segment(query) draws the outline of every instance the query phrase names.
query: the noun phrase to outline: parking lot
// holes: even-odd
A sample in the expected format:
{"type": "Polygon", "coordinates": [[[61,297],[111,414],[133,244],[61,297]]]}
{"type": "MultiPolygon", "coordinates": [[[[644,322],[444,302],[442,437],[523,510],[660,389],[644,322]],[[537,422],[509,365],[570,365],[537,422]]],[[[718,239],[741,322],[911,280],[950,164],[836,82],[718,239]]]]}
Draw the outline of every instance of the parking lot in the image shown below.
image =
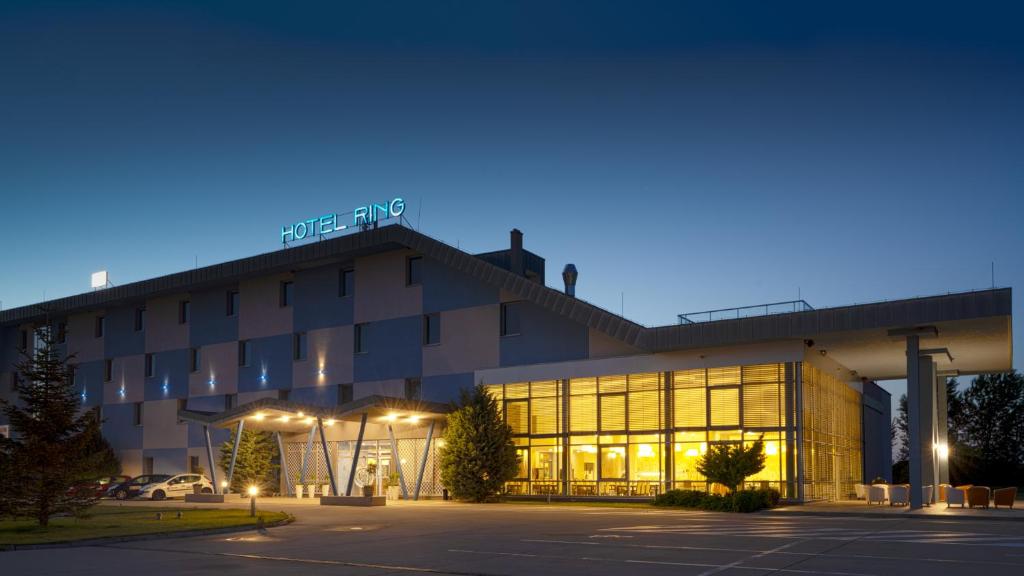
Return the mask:
{"type": "Polygon", "coordinates": [[[1019,574],[1024,572],[1024,522],[1012,521],[764,514],[742,515],[653,509],[525,504],[471,505],[440,502],[403,503],[380,508],[323,507],[284,500],[268,500],[260,505],[268,509],[284,509],[298,517],[294,524],[265,531],[144,541],[84,547],[2,553],[6,574],[77,574],[143,573],[149,576],[164,574],[338,574],[369,575],[423,573],[491,575],[515,574],[600,575],[641,571],[645,574],[701,575],[816,574],[828,575],[945,574],[1019,574]]]}

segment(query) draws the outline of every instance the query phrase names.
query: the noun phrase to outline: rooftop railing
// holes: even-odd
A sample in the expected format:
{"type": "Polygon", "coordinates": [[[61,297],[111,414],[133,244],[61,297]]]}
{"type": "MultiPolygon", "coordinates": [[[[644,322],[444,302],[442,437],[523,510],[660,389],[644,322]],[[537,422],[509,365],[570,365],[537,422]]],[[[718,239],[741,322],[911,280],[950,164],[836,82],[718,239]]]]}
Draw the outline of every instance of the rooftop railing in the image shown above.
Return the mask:
{"type": "Polygon", "coordinates": [[[815,310],[805,300],[795,300],[793,301],[779,302],[749,306],[695,312],[678,315],[678,323],[682,325],[709,322],[721,320],[765,316],[815,310]]]}

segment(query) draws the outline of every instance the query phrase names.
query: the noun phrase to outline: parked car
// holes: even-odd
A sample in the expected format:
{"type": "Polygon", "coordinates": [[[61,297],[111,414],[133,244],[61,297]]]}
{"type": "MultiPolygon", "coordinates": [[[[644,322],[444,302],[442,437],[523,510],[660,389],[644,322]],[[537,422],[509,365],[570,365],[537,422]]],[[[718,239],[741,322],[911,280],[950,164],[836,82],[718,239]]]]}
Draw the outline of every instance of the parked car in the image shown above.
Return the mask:
{"type": "Polygon", "coordinates": [[[139,498],[148,498],[154,500],[162,500],[166,498],[184,497],[185,494],[193,493],[195,484],[199,484],[202,493],[213,493],[213,485],[206,477],[198,474],[179,474],[162,481],[151,483],[143,486],[139,493],[139,498]]]}
{"type": "Polygon", "coordinates": [[[149,484],[163,482],[171,478],[171,476],[166,474],[149,474],[134,477],[120,483],[112,485],[107,489],[106,496],[114,498],[119,500],[123,500],[137,496],[141,491],[143,487],[149,484]]]}
{"type": "Polygon", "coordinates": [[[87,494],[97,497],[102,497],[106,495],[109,488],[114,485],[127,481],[131,477],[121,475],[115,476],[106,476],[95,479],[77,483],[68,490],[68,493],[72,495],[87,494]]]}

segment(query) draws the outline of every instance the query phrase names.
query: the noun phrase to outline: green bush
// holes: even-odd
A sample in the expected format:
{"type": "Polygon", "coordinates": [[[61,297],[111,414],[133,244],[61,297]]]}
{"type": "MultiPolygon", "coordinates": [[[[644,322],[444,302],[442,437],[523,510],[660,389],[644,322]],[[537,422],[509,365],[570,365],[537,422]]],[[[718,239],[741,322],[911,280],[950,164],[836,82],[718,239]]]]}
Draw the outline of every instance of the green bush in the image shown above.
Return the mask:
{"type": "Polygon", "coordinates": [[[761,490],[741,490],[724,496],[693,490],[670,490],[656,497],[654,502],[655,506],[679,507],[712,511],[749,513],[776,506],[780,498],[779,491],[772,489],[761,490]]]}

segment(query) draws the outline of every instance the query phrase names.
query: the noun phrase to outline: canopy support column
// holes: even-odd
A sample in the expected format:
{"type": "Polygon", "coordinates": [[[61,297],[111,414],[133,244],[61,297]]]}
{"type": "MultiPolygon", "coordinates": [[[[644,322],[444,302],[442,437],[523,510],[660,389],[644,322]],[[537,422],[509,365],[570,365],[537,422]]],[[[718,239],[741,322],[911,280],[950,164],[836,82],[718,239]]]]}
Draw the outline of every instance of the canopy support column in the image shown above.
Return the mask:
{"type": "Polygon", "coordinates": [[[230,492],[236,460],[241,438],[244,428],[244,419],[240,419],[237,425],[230,463],[227,478],[227,487],[225,490],[225,494],[230,492]]]}
{"type": "Polygon", "coordinates": [[[345,494],[347,496],[351,496],[352,489],[354,481],[362,444],[368,415],[365,411],[361,416],[360,425],[355,448],[353,452],[353,458],[351,466],[345,494]]]}
{"type": "Polygon", "coordinates": [[[397,444],[392,425],[388,424],[388,432],[391,444],[392,454],[391,459],[392,467],[397,467],[399,473],[400,483],[403,499],[408,500],[408,492],[404,476],[403,468],[401,464],[401,460],[398,451],[397,444]]]}
{"type": "Polygon", "coordinates": [[[286,454],[280,432],[275,432],[275,437],[279,452],[280,464],[281,473],[285,487],[285,493],[290,496],[293,496],[293,485],[289,473],[286,454]]]}
{"type": "Polygon", "coordinates": [[[219,485],[217,479],[217,473],[213,456],[211,436],[208,425],[203,425],[204,436],[211,481],[213,485],[214,494],[218,494],[222,493],[222,489],[219,485]]]}
{"type": "Polygon", "coordinates": [[[309,462],[312,458],[313,443],[314,441],[316,430],[315,426],[310,429],[304,454],[300,476],[300,484],[304,486],[307,482],[308,468],[309,462]]]}
{"type": "Polygon", "coordinates": [[[415,486],[413,499],[418,500],[421,489],[423,476],[428,458],[435,426],[436,422],[431,420],[426,439],[425,447],[419,469],[415,486]]]}
{"type": "Polygon", "coordinates": [[[330,457],[330,453],[325,436],[324,427],[321,419],[318,415],[317,420],[317,429],[318,427],[323,452],[328,472],[328,476],[330,481],[331,489],[334,495],[338,495],[337,484],[335,478],[332,459],[330,457]]]}

